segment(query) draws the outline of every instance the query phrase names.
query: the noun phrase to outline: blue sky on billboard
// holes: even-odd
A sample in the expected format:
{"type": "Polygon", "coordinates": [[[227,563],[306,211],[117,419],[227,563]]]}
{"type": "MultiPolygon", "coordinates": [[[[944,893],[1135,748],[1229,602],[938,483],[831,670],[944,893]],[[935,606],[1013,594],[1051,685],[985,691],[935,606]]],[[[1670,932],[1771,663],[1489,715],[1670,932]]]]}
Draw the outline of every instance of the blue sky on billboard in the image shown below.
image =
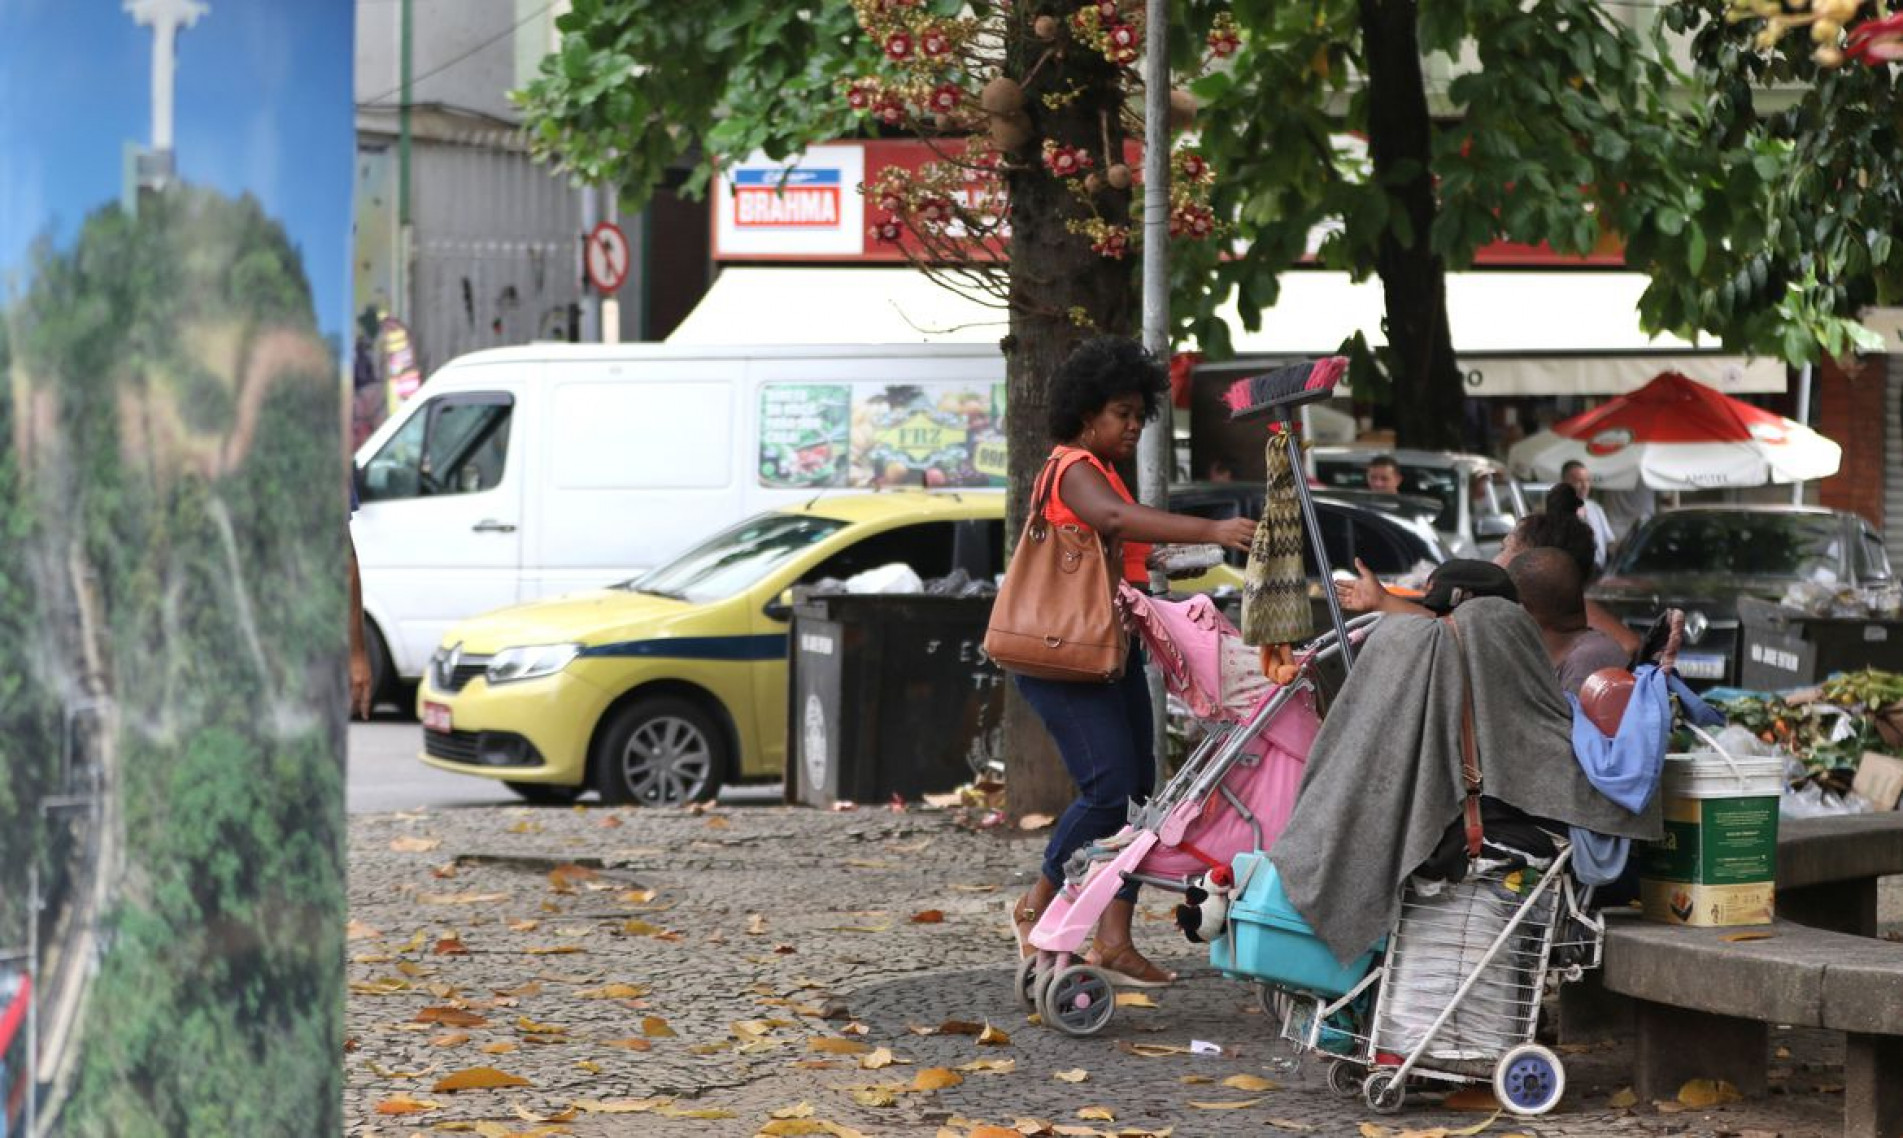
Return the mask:
{"type": "MultiPolygon", "coordinates": [[[[178,36],[175,105],[175,152],[178,178],[235,196],[250,192],[285,228],[304,256],[322,332],[347,346],[353,148],[353,5],[342,0],[204,0],[210,11],[178,36]]],[[[154,33],[123,10],[123,0],[0,0],[0,281],[23,270],[30,243],[43,232],[64,249],[93,210],[120,200],[127,142],[149,146],[152,131],[151,78],[154,33]]]]}

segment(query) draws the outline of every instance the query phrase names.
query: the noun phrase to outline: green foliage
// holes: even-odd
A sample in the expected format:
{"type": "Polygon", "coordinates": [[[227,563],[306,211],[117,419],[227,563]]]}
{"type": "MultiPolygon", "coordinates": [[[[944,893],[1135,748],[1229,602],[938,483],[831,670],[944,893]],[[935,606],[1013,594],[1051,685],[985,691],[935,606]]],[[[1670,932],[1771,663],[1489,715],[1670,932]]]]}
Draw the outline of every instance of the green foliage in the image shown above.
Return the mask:
{"type": "Polygon", "coordinates": [[[1810,37],[1794,33],[1768,53],[1754,49],[1752,25],[1726,23],[1720,0],[1670,5],[1664,18],[1673,31],[1692,34],[1698,81],[1710,96],[1689,108],[1680,142],[1670,156],[1683,172],[1684,192],[1630,218],[1628,258],[1654,278],[1641,303],[1649,322],[1682,335],[1714,331],[1728,349],[1802,362],[1876,347],[1876,337],[1855,322],[1862,307],[1903,303],[1903,253],[1895,236],[1903,209],[1903,102],[1893,67],[1820,69],[1810,58],[1810,37]]]}
{"type": "MultiPolygon", "coordinates": [[[[1178,306],[1185,331],[1218,348],[1229,339],[1215,327],[1214,309],[1233,288],[1246,327],[1257,327],[1259,309],[1276,299],[1278,275],[1301,256],[1311,231],[1323,228],[1319,263],[1364,278],[1372,273],[1384,238],[1410,249],[1424,239],[1448,269],[1466,267],[1479,247],[1499,239],[1548,244],[1563,253],[1589,253],[1618,221],[1658,198],[1675,200],[1683,179],[1672,167],[1675,114],[1664,100],[1676,81],[1656,46],[1611,16],[1597,0],[1471,0],[1421,5],[1418,30],[1424,52],[1448,58],[1471,53],[1446,91],[1430,146],[1438,202],[1430,233],[1418,234],[1394,194],[1417,170],[1402,163],[1378,181],[1364,148],[1347,136],[1368,137],[1371,107],[1359,76],[1367,73],[1360,4],[1346,0],[1307,5],[1237,0],[1229,4],[1247,37],[1231,71],[1209,75],[1193,89],[1204,102],[1203,148],[1219,173],[1218,209],[1242,237],[1240,255],[1223,262],[1192,249],[1177,262],[1178,297],[1195,297],[1194,281],[1213,274],[1216,284],[1193,307],[1178,306]]],[[[1207,0],[1197,6],[1205,20],[1219,5],[1207,0]]]]}
{"type": "Polygon", "coordinates": [[[661,0],[577,0],[558,22],[563,46],[543,60],[540,75],[516,96],[529,123],[533,153],[570,171],[582,183],[618,186],[624,208],[639,209],[677,166],[691,169],[689,191],[702,189],[715,163],[761,150],[781,158],[813,142],[854,134],[855,118],[833,85],[871,56],[849,4],[842,0],[802,6],[763,0],[685,5],[661,0]]]}
{"type": "MultiPolygon", "coordinates": [[[[26,682],[56,717],[55,678],[69,691],[99,684],[117,712],[104,791],[118,803],[126,869],[104,921],[74,1092],[61,1120],[63,1134],[329,1134],[340,1130],[343,884],[341,735],[344,563],[338,375],[319,344],[299,252],[256,202],[181,186],[141,200],[136,218],[109,207],[88,218],[70,249],[37,248],[29,287],[8,318],[17,390],[56,411],[51,435],[37,440],[28,476],[0,483],[0,564],[36,557],[62,570],[0,593],[0,635],[15,621],[40,637],[43,660],[26,682]],[[67,559],[85,570],[98,622],[79,618],[67,559]],[[102,660],[97,677],[82,662],[88,651],[102,660]]],[[[7,736],[21,718],[7,706],[7,736]]]]}

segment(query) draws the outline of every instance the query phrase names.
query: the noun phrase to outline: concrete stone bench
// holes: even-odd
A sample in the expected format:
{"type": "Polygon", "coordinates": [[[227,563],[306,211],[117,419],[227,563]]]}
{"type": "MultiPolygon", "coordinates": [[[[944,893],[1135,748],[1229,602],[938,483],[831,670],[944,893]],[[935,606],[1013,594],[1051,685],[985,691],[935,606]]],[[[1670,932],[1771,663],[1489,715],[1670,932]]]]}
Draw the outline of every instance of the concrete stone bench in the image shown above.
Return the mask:
{"type": "Polygon", "coordinates": [[[1603,982],[1606,990],[1630,998],[1637,1045],[1634,1054],[1635,1092],[1644,1099],[1671,1098],[1687,1078],[1724,1078],[1749,1097],[1766,1089],[1770,1023],[1842,1031],[1846,1036],[1845,1134],[1861,1138],[1894,1138],[1903,1133],[1903,944],[1876,939],[1878,878],[1903,873],[1903,815],[1891,814],[1784,822],[1779,831],[1777,921],[1762,928],[1696,929],[1646,922],[1629,912],[1608,913],[1603,982]]]}

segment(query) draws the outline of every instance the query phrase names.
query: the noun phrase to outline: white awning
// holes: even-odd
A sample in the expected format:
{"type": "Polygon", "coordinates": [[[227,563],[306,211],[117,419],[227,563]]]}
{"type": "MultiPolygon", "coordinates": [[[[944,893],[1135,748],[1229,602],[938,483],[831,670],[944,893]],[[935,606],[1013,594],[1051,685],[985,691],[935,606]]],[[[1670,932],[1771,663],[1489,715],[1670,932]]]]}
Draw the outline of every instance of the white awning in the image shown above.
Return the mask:
{"type": "MultiPolygon", "coordinates": [[[[1663,371],[1675,370],[1730,393],[1782,392],[1787,384],[1782,363],[1719,354],[1671,336],[1650,337],[1640,329],[1635,304],[1647,281],[1641,274],[1582,270],[1565,272],[1467,272],[1448,275],[1448,307],[1453,339],[1472,394],[1486,396],[1619,394],[1636,389],[1663,371]]],[[[682,344],[992,343],[1007,333],[1007,314],[937,285],[914,269],[852,267],[734,267],[723,270],[698,306],[668,339],[682,344]]],[[[1263,311],[1260,331],[1243,331],[1232,302],[1224,311],[1239,355],[1292,356],[1328,353],[1359,330],[1371,345],[1384,344],[1380,282],[1352,283],[1344,273],[1295,269],[1282,277],[1279,303],[1263,311]]]]}

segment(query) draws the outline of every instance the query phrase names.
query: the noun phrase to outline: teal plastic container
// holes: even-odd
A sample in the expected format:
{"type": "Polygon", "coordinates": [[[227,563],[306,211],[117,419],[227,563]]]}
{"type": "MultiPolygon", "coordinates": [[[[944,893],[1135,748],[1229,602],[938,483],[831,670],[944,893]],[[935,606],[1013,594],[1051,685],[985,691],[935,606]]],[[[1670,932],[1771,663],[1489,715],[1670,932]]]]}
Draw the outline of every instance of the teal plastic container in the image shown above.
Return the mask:
{"type": "Polygon", "coordinates": [[[1343,996],[1366,976],[1385,945],[1385,938],[1345,965],[1339,964],[1327,946],[1314,933],[1288,899],[1275,867],[1263,853],[1247,853],[1236,856],[1232,867],[1238,881],[1247,881],[1243,893],[1231,902],[1227,933],[1210,944],[1210,963],[1227,976],[1262,981],[1283,989],[1330,997],[1343,996]]]}

